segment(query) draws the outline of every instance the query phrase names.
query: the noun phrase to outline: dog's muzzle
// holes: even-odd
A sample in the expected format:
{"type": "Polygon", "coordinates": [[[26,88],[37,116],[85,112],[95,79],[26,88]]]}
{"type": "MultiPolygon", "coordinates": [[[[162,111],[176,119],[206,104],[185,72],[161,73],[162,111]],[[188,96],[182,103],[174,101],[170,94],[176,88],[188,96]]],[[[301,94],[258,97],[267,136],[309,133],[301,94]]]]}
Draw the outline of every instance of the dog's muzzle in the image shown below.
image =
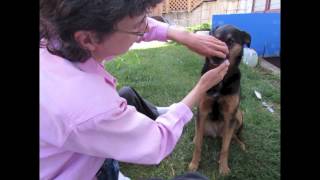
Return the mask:
{"type": "Polygon", "coordinates": [[[226,60],[229,59],[229,53],[226,57],[226,58],[212,57],[209,58],[210,62],[210,64],[215,65],[213,66],[217,66],[221,64],[226,60]]]}

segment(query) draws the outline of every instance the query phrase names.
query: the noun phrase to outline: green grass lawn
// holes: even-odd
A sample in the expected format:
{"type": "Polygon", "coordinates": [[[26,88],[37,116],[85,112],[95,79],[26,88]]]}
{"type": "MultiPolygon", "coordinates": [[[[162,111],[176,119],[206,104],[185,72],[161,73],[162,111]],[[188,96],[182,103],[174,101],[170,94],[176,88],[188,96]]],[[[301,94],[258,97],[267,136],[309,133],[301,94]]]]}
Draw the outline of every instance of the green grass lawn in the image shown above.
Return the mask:
{"type": "MultiPolygon", "coordinates": [[[[221,177],[218,172],[217,155],[220,150],[221,144],[221,139],[205,138],[202,153],[202,158],[198,171],[213,180],[217,179],[262,180],[269,180],[280,179],[280,77],[260,68],[251,68],[241,64],[242,77],[241,96],[241,108],[244,113],[244,127],[242,136],[247,148],[247,152],[242,152],[238,144],[232,143],[230,151],[229,164],[231,170],[231,174],[225,177],[221,177]],[[262,95],[263,100],[272,105],[275,111],[273,114],[268,111],[254,95],[254,90],[259,91],[262,95]]],[[[189,92],[196,83],[200,76],[200,72],[203,64],[203,58],[193,53],[184,47],[176,44],[169,44],[168,46],[148,49],[133,50],[111,62],[107,63],[106,69],[118,79],[118,88],[125,86],[132,86],[145,98],[150,101],[159,106],[167,106],[173,103],[178,102],[189,92]]],[[[192,158],[193,148],[192,140],[194,135],[194,124],[195,118],[186,126],[181,137],[173,153],[170,155],[158,165],[149,166],[137,165],[125,163],[120,164],[122,173],[134,180],[143,179],[153,177],[160,177],[166,179],[182,174],[187,171],[188,165],[192,158]]],[[[197,112],[193,109],[194,114],[197,112]]]]}

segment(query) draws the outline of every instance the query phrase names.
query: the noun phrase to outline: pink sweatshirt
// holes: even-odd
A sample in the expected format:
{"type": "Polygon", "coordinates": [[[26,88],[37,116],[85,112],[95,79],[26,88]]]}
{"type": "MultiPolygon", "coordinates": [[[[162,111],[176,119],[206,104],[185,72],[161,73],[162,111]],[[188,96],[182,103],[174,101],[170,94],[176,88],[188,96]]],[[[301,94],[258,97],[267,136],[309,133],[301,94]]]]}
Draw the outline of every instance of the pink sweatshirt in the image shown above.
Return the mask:
{"type": "MultiPolygon", "coordinates": [[[[84,63],[73,63],[65,59],[51,54],[45,49],[40,49],[40,179],[84,180],[93,179],[106,158],[112,158],[120,161],[141,164],[157,164],[172,152],[182,133],[184,125],[190,121],[193,115],[189,107],[182,103],[172,104],[168,112],[158,117],[155,121],[136,111],[135,107],[128,105],[125,99],[120,97],[116,89],[116,79],[104,69],[102,65],[93,59],[89,59],[84,63]]],[[[166,41],[168,25],[148,18],[150,30],[141,40],[146,41],[156,40],[166,41]]]]}

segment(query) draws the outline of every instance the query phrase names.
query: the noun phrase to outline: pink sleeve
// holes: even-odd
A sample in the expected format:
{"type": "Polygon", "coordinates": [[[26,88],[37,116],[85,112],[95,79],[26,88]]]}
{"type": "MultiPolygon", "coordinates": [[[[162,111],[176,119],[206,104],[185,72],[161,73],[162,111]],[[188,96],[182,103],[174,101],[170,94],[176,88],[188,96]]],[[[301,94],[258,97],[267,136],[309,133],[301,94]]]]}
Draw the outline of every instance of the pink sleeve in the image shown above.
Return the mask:
{"type": "Polygon", "coordinates": [[[139,164],[158,164],[168,155],[172,152],[182,133],[184,125],[190,121],[193,115],[189,107],[180,102],[172,105],[167,113],[160,116],[154,121],[143,114],[137,112],[133,106],[120,104],[118,108],[116,108],[110,112],[99,115],[73,128],[64,145],[65,149],[81,153],[106,158],[112,158],[121,161],[139,164]]]}
{"type": "Polygon", "coordinates": [[[145,34],[142,38],[137,41],[137,42],[144,41],[151,41],[155,40],[162,41],[166,41],[167,39],[167,31],[169,26],[170,25],[162,22],[161,22],[149,17],[147,17],[148,24],[149,28],[149,32],[145,34]]]}

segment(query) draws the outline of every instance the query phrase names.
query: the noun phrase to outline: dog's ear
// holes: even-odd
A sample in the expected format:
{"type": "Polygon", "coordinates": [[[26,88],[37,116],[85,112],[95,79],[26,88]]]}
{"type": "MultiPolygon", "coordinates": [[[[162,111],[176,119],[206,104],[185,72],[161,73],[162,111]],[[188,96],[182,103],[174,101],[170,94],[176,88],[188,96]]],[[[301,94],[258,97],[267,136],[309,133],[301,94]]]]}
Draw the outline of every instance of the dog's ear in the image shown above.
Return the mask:
{"type": "Polygon", "coordinates": [[[244,41],[244,45],[245,43],[248,48],[249,48],[251,44],[251,38],[250,34],[244,31],[242,31],[244,41]]]}
{"type": "Polygon", "coordinates": [[[219,24],[218,26],[212,28],[210,32],[209,31],[209,35],[213,36],[212,35],[214,34],[215,30],[219,28],[219,24]]]}
{"type": "Polygon", "coordinates": [[[209,32],[209,35],[213,36],[214,32],[216,28],[212,28],[209,32]]]}

